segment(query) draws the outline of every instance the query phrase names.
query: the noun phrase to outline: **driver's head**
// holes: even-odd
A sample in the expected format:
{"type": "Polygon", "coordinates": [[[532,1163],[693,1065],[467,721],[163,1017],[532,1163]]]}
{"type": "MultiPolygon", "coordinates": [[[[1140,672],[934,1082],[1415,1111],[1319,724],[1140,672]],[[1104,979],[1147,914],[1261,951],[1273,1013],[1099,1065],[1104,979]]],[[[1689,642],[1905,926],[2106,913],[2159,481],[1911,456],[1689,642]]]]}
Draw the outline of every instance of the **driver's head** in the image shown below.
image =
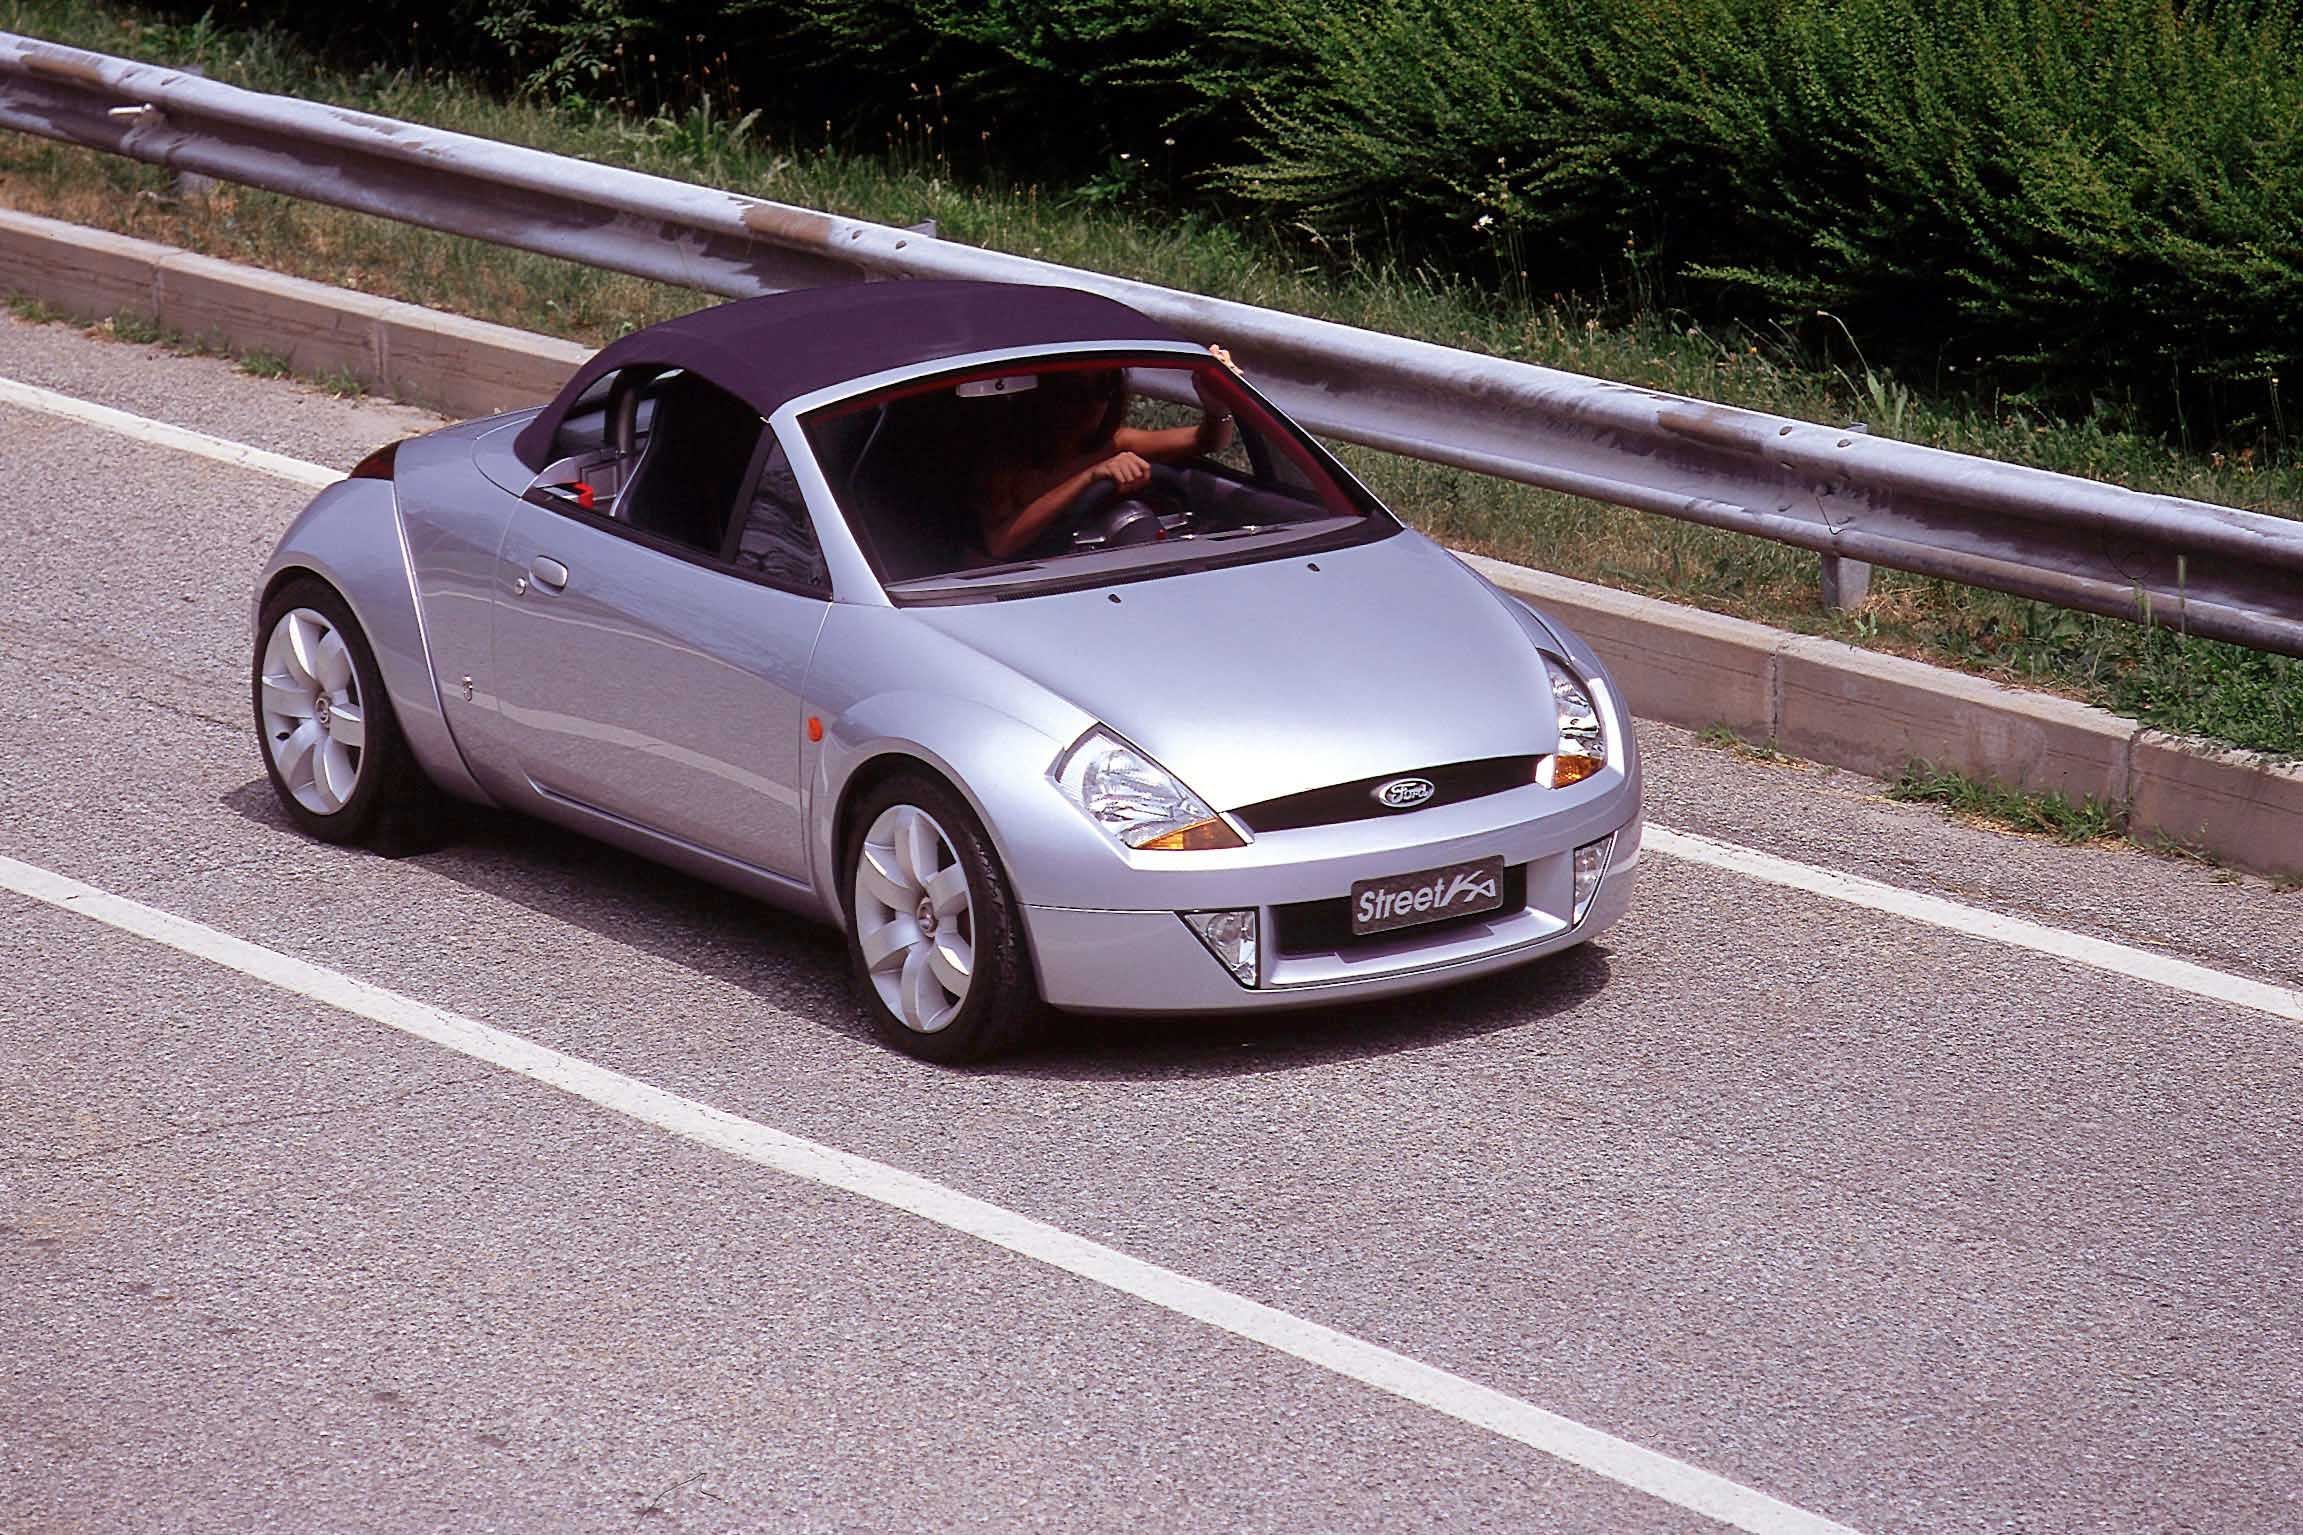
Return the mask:
{"type": "Polygon", "coordinates": [[[1039,386],[1029,398],[1037,406],[1035,427],[1043,434],[1041,446],[1050,459],[1092,450],[1111,439],[1125,418],[1127,395],[1124,372],[1118,368],[1052,372],[1041,375],[1039,386]]]}

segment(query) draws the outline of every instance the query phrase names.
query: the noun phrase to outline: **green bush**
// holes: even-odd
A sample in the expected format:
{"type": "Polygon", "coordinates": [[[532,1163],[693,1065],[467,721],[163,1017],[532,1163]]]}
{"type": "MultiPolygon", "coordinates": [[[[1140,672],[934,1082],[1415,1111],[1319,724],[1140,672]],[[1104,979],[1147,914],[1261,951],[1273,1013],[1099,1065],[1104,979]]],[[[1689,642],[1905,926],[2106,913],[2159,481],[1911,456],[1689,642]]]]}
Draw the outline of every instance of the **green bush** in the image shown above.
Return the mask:
{"type": "Polygon", "coordinates": [[[555,100],[655,112],[713,104],[731,122],[757,112],[774,133],[901,146],[963,176],[1052,179],[1085,193],[1262,210],[1279,228],[1528,290],[1742,321],[1814,346],[1852,338],[1874,365],[1930,388],[2175,429],[2197,442],[2284,443],[2280,382],[2303,355],[2303,67],[2293,0],[918,0],[379,0],[356,10],[281,0],[228,0],[221,20],[274,23],[337,58],[465,67],[555,100]]]}
{"type": "Polygon", "coordinates": [[[2303,80],[2291,7],[2124,0],[1385,0],[1363,7],[1273,7],[1252,24],[1257,42],[1296,61],[1298,87],[1257,97],[1248,151],[1226,176],[1229,188],[1334,237],[1386,237],[1551,289],[1612,284],[1636,303],[1661,301],[1763,321],[1830,313],[1879,360],[1943,383],[1971,377],[2079,412],[2132,401],[2163,422],[2197,411],[2212,429],[2282,433],[2276,380],[2303,348],[2303,80]]]}

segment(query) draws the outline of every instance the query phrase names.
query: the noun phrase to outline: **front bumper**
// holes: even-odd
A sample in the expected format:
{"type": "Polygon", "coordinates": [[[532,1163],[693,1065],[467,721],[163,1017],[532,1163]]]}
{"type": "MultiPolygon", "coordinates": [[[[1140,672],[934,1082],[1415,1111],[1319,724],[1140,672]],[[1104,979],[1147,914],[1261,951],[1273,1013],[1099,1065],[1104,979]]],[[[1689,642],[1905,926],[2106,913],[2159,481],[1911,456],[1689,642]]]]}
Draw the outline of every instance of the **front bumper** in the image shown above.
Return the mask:
{"type": "Polygon", "coordinates": [[[1476,839],[1389,850],[1391,869],[1441,866],[1497,852],[1524,875],[1524,901],[1478,917],[1289,952],[1280,946],[1272,907],[1311,898],[1343,900],[1356,873],[1347,868],[1324,876],[1333,887],[1306,892],[1300,871],[1238,870],[1235,887],[1193,908],[1258,909],[1260,942],[1258,985],[1238,983],[1173,910],[1122,910],[1028,905],[1025,910],[1043,998],[1058,1009],[1101,1014],[1223,1012],[1311,1006],[1384,997],[1445,985],[1516,966],[1595,938],[1621,916],[1628,904],[1640,856],[1641,822],[1634,790],[1625,818],[1609,826],[1584,817],[1536,821],[1488,833],[1476,839]],[[1572,920],[1573,849],[1613,832],[1614,840],[1603,879],[1580,923],[1572,920]]]}

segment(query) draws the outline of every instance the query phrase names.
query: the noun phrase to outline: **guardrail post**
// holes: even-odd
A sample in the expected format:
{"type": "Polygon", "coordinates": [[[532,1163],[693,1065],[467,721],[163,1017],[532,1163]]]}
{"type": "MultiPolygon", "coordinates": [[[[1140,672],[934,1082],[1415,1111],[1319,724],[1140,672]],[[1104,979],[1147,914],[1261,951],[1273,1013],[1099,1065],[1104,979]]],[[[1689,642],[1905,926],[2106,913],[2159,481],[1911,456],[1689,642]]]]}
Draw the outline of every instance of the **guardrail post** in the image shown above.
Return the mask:
{"type": "MultiPolygon", "coordinates": [[[[1870,563],[1832,554],[1821,554],[1820,559],[1821,595],[1825,606],[1835,612],[1851,612],[1860,609],[1868,597],[1872,568],[1870,563]]],[[[1868,423],[1854,421],[1844,429],[1850,433],[1868,433],[1868,423]]]]}
{"type": "MultiPolygon", "coordinates": [[[[179,170],[173,178],[172,193],[177,199],[203,199],[215,190],[216,182],[214,178],[197,172],[179,170]]],[[[195,64],[182,67],[181,73],[196,78],[205,78],[205,67],[195,64]]]]}
{"type": "Polygon", "coordinates": [[[1848,612],[1859,609],[1867,599],[1873,567],[1869,563],[1840,556],[1825,554],[1820,557],[1822,598],[1825,605],[1833,611],[1848,612]]]}

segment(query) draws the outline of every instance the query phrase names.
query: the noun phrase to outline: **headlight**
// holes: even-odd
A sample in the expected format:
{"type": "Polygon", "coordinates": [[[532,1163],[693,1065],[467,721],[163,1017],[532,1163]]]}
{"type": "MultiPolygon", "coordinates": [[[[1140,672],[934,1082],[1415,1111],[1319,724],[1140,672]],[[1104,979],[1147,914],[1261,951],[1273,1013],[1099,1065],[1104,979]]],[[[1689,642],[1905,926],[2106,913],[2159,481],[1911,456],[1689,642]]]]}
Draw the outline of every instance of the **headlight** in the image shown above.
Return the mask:
{"type": "Polygon", "coordinates": [[[1245,838],[1160,765],[1098,726],[1065,751],[1050,768],[1050,777],[1091,820],[1128,848],[1146,850],[1203,850],[1243,846],[1245,838]]]}
{"type": "Polygon", "coordinates": [[[1562,788],[1597,774],[1607,763],[1606,737],[1599,714],[1586,685],[1560,660],[1545,652],[1543,656],[1557,719],[1559,743],[1554,754],[1541,759],[1536,770],[1536,783],[1548,788],[1562,788]]]}

